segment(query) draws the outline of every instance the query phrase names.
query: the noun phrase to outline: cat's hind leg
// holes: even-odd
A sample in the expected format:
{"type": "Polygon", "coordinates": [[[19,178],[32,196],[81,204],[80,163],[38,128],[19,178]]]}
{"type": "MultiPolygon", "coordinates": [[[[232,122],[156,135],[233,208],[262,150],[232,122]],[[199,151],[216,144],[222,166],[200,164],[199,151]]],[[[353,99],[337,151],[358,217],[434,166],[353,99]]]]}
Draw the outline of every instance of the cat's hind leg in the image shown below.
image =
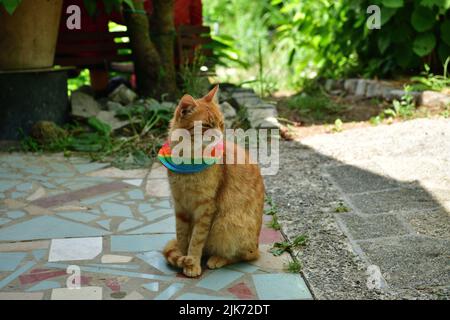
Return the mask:
{"type": "Polygon", "coordinates": [[[209,258],[207,262],[207,267],[210,269],[217,269],[229,264],[231,264],[235,262],[236,261],[232,260],[222,257],[215,255],[214,255],[210,257],[209,258]]]}
{"type": "Polygon", "coordinates": [[[181,257],[183,256],[182,252],[179,250],[178,243],[176,239],[173,239],[168,242],[163,251],[163,254],[170,265],[181,268],[183,266],[181,257]]]}

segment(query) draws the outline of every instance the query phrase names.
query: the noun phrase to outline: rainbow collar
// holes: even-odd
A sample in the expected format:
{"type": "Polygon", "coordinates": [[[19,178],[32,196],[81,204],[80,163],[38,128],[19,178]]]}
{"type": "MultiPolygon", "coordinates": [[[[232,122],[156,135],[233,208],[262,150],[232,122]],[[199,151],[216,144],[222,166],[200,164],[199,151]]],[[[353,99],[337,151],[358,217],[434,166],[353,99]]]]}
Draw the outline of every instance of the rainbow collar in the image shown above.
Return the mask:
{"type": "Polygon", "coordinates": [[[172,156],[172,152],[168,141],[161,148],[158,153],[158,158],[161,163],[169,170],[176,173],[187,174],[200,172],[215,164],[219,160],[222,158],[223,152],[223,143],[218,143],[212,150],[210,157],[204,157],[201,159],[201,163],[194,163],[199,161],[195,161],[195,159],[190,160],[191,163],[184,163],[178,164],[173,162],[172,156]]]}

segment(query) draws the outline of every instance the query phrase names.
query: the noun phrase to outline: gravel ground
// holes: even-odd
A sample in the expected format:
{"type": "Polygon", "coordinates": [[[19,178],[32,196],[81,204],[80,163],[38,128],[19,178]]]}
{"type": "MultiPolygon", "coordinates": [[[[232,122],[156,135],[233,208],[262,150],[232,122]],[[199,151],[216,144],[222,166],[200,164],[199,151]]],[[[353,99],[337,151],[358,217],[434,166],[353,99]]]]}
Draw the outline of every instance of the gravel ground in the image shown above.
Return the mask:
{"type": "Polygon", "coordinates": [[[280,169],[277,175],[265,177],[267,190],[278,208],[278,216],[284,233],[291,240],[300,235],[307,235],[309,240],[307,245],[296,253],[303,265],[302,271],[316,299],[435,299],[450,298],[449,263],[450,234],[448,226],[450,222],[448,211],[450,182],[450,121],[441,119],[421,119],[392,125],[350,130],[339,134],[318,135],[300,141],[280,142],[280,169]],[[367,285],[368,278],[367,267],[374,264],[381,267],[382,278],[379,286],[371,290],[367,285]],[[334,211],[341,201],[348,206],[350,212],[343,215],[334,211]],[[416,195],[410,190],[419,190],[426,199],[416,204],[413,200],[416,195]],[[387,199],[379,207],[373,205],[381,194],[387,199]],[[406,199],[395,195],[399,190],[404,192],[406,199]],[[429,260],[430,254],[434,254],[435,260],[429,260]],[[366,213],[369,207],[376,212],[366,213]],[[422,219],[419,215],[425,213],[427,218],[422,219]]]}

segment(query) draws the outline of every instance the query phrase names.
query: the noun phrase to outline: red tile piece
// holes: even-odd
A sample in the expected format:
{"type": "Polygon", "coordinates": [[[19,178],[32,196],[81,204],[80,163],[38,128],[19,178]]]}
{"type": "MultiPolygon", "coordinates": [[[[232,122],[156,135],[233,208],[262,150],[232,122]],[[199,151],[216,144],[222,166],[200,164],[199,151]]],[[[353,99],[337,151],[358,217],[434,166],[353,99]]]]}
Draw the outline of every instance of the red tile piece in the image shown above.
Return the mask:
{"type": "Polygon", "coordinates": [[[232,287],[231,287],[227,290],[239,299],[254,299],[255,297],[250,288],[243,282],[241,282],[232,287]]]}
{"type": "Polygon", "coordinates": [[[62,276],[67,274],[65,270],[49,271],[41,269],[37,269],[39,270],[34,270],[27,274],[19,276],[19,278],[21,285],[29,284],[42,281],[48,279],[57,277],[62,276]],[[41,272],[36,272],[38,271],[43,271],[41,272]]]}
{"type": "Polygon", "coordinates": [[[48,208],[52,207],[73,201],[93,197],[97,195],[103,194],[119,190],[130,187],[127,183],[119,182],[110,182],[74,191],[61,194],[38,199],[30,203],[43,208],[48,208]]]}
{"type": "Polygon", "coordinates": [[[275,242],[279,242],[284,240],[282,235],[279,231],[269,228],[262,227],[259,239],[259,243],[262,244],[271,244],[275,242]]]}

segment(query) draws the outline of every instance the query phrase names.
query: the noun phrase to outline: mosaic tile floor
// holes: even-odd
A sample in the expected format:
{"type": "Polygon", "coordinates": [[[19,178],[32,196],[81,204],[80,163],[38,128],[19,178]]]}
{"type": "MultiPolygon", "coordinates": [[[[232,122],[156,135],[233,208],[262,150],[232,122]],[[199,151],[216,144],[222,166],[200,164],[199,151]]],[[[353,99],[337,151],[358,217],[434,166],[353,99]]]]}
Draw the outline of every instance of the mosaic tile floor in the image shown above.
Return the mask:
{"type": "Polygon", "coordinates": [[[261,258],[255,262],[234,264],[218,270],[205,270],[199,278],[190,279],[166,264],[161,251],[167,241],[175,237],[175,225],[165,168],[156,163],[151,171],[142,169],[123,171],[102,163],[91,163],[88,159],[78,158],[67,159],[59,155],[0,154],[0,299],[186,299],[312,299],[311,295],[300,275],[285,272],[285,266],[290,258],[287,254],[275,258],[269,251],[273,242],[282,239],[282,234],[264,226],[261,235],[261,258]],[[75,290],[66,287],[71,278],[69,266],[78,266],[81,271],[81,289],[75,290]]]}

